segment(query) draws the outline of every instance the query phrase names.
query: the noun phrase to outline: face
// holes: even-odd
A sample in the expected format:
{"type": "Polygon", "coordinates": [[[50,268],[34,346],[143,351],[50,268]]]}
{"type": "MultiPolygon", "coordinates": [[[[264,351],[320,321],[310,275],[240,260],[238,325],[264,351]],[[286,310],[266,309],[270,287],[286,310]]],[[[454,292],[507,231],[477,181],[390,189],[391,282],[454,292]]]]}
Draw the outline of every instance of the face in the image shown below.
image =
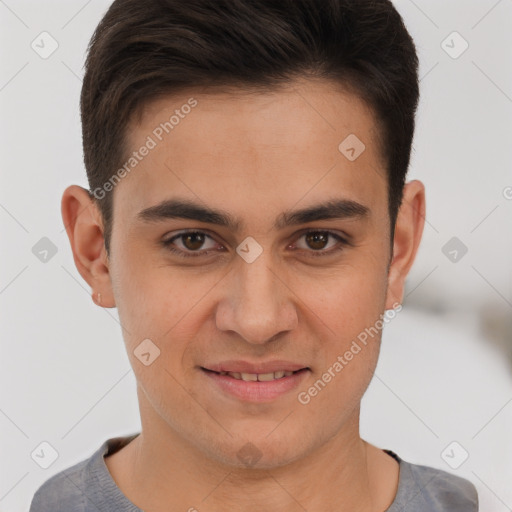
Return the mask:
{"type": "Polygon", "coordinates": [[[263,94],[197,92],[160,99],[147,105],[141,121],[130,126],[128,142],[141,158],[115,187],[111,253],[104,279],[98,286],[106,300],[117,306],[128,355],[137,379],[143,428],[163,436],[168,432],[188,442],[208,459],[237,466],[248,456],[257,467],[274,467],[305,456],[335,436],[352,431],[357,422],[360,400],[371,379],[378,357],[383,313],[397,305],[407,263],[403,263],[390,292],[388,268],[390,253],[387,184],[373,113],[354,95],[326,82],[298,82],[288,88],[263,94]],[[271,373],[288,368],[296,373],[268,382],[236,381],[237,373],[271,373]],[[162,129],[174,113],[172,128],[162,129]],[[235,371],[234,376],[211,372],[235,371]],[[373,327],[373,336],[361,334],[373,327]]]}

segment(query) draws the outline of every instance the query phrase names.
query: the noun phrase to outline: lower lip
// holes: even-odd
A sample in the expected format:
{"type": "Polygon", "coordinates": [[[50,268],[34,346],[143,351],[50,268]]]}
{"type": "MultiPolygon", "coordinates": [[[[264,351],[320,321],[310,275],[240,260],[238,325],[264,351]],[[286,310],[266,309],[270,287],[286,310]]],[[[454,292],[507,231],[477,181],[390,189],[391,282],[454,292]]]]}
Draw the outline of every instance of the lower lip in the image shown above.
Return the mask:
{"type": "Polygon", "coordinates": [[[253,402],[269,402],[287,393],[296,388],[309,372],[306,368],[296,372],[291,375],[270,381],[245,381],[234,378],[228,375],[223,375],[201,368],[201,371],[223,391],[241,400],[253,402]]]}

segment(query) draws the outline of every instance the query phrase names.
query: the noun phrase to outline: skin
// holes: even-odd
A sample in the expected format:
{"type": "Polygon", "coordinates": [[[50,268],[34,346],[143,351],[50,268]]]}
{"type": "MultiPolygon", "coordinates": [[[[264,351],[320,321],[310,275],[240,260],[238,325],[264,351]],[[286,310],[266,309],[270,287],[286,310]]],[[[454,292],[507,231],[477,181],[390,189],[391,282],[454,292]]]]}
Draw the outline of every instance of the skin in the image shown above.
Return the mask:
{"type": "Polygon", "coordinates": [[[373,112],[355,95],[325,81],[300,80],[279,91],[252,94],[197,90],[148,102],[140,122],[133,121],[128,129],[130,147],[139,148],[156,127],[193,96],[199,103],[114,189],[114,216],[110,257],[105,253],[101,215],[84,188],[73,185],[64,190],[62,212],[77,269],[92,288],[94,301],[101,293],[101,307],[117,307],[128,356],[137,380],[142,432],[134,441],[104,461],[122,492],[140,508],[152,512],[195,509],[210,512],[277,510],[286,512],[331,510],[364,512],[385,510],[395,498],[399,474],[397,461],[359,437],[360,401],[372,377],[378,359],[381,330],[306,406],[298,402],[297,393],[309,389],[363,331],[403,300],[404,282],[416,255],[425,222],[425,190],[418,179],[407,183],[395,230],[392,261],[390,251],[386,180],[373,112]],[[226,359],[283,359],[304,363],[311,368],[299,388],[265,404],[243,402],[224,394],[209,382],[198,367],[226,359]],[[240,231],[184,218],[147,223],[137,218],[137,212],[171,197],[186,198],[230,213],[242,222],[240,231]],[[368,218],[328,219],[275,230],[272,225],[281,212],[341,198],[351,199],[371,208],[368,218]],[[179,258],[160,242],[185,229],[208,230],[203,246],[176,239],[174,247],[188,252],[210,249],[207,256],[179,258]],[[317,246],[303,234],[306,227],[349,235],[351,242],[340,251],[316,258],[309,255],[340,245],[334,237],[317,246]],[[353,132],[367,147],[353,163],[338,150],[339,143],[353,132]],[[147,337],[160,348],[160,356],[147,367],[132,352],[147,337]],[[264,249],[256,260],[248,264],[234,250],[249,235],[264,249]],[[248,441],[259,449],[260,459],[248,468],[236,454],[248,441]]]}

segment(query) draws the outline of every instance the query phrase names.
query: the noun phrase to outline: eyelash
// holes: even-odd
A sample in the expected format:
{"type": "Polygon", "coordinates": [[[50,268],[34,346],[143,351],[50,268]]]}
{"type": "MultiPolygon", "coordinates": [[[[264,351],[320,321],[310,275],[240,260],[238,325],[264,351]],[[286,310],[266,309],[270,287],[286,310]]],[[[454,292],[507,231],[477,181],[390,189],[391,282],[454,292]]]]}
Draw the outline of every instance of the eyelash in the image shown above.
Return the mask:
{"type": "MultiPolygon", "coordinates": [[[[322,233],[327,234],[336,239],[340,243],[336,246],[328,250],[320,250],[316,251],[312,250],[306,252],[310,253],[308,257],[322,257],[331,255],[345,249],[346,246],[350,245],[345,239],[335,232],[328,230],[311,229],[301,234],[299,239],[311,233],[322,233]]],[[[193,251],[188,252],[171,246],[175,240],[188,234],[203,234],[212,239],[214,239],[204,231],[194,230],[190,230],[178,234],[169,239],[162,242],[166,249],[182,258],[206,256],[211,250],[193,251]]]]}

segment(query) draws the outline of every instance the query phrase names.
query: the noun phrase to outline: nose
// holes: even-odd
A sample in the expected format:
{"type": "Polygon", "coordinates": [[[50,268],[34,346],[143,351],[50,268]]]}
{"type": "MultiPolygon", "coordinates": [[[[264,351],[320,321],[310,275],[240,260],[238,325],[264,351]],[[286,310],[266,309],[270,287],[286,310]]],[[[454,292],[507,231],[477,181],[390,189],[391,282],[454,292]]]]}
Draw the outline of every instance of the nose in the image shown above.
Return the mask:
{"type": "Polygon", "coordinates": [[[241,259],[228,275],[223,287],[223,296],[218,305],[216,312],[216,325],[219,330],[235,332],[247,342],[253,344],[264,344],[276,338],[281,334],[296,328],[298,321],[293,292],[283,273],[274,270],[271,265],[270,257],[265,250],[252,264],[241,259]]]}

